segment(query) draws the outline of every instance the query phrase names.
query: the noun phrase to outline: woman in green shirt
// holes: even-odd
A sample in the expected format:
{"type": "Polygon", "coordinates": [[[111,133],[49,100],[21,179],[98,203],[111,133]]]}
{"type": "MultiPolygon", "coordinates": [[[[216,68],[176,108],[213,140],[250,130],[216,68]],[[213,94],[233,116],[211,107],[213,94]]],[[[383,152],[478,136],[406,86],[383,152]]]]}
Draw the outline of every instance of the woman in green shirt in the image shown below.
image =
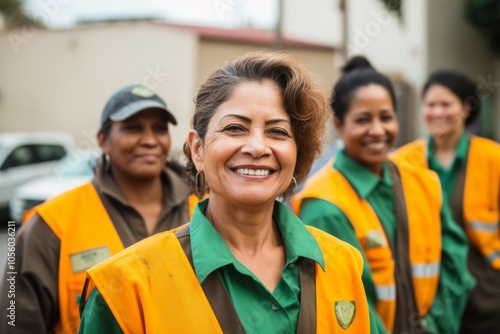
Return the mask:
{"type": "Polygon", "coordinates": [[[362,258],[357,250],[322,231],[306,226],[276,198],[280,196],[290,199],[298,183],[305,178],[319,149],[329,108],[325,96],[315,88],[306,71],[293,57],[284,53],[251,53],[236,59],[213,73],[202,86],[197,94],[193,125],[185,145],[189,173],[193,178],[195,191],[201,199],[206,191],[209,196],[197,205],[190,224],[175,232],[168,232],[140,243],[88,271],[89,287],[95,286],[92,292],[82,294],[88,299],[83,312],[80,333],[313,333],[377,333],[376,328],[370,326],[369,310],[361,278],[362,258]]]}
{"type": "Polygon", "coordinates": [[[344,148],[338,154],[335,160],[329,163],[306,183],[304,189],[297,197],[296,208],[300,207],[300,217],[306,224],[318,227],[351,244],[360,250],[367,264],[362,275],[370,307],[380,315],[376,320],[379,333],[420,333],[453,334],[458,333],[457,317],[461,314],[474,280],[468,273],[465,262],[468,249],[465,235],[453,220],[445,202],[441,199],[438,180],[434,173],[421,169],[405,175],[405,168],[388,161],[388,155],[398,133],[398,123],[395,112],[395,96],[393,88],[388,78],[374,70],[365,58],[355,57],[345,67],[343,76],[336,85],[332,94],[335,129],[344,142],[344,148]]]}
{"type": "Polygon", "coordinates": [[[477,88],[476,84],[463,74],[452,70],[437,70],[430,75],[423,89],[423,116],[430,133],[429,139],[419,139],[400,148],[395,154],[395,160],[408,162],[411,166],[427,168],[436,172],[441,182],[443,192],[452,210],[454,218],[466,232],[471,246],[468,261],[469,269],[477,280],[477,284],[471,295],[462,318],[461,334],[478,333],[497,333],[500,328],[500,234],[499,230],[500,212],[500,145],[493,141],[466,133],[465,128],[476,120],[480,112],[481,102],[476,96],[477,88]]]}

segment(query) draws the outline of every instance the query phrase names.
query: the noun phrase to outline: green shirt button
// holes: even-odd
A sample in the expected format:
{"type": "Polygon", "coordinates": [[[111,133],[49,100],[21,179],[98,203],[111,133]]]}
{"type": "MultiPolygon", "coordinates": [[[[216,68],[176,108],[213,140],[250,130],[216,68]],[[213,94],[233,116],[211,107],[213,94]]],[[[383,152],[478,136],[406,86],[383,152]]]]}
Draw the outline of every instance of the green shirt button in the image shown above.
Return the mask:
{"type": "Polygon", "coordinates": [[[279,305],[275,303],[272,304],[272,308],[275,312],[276,311],[279,309],[279,305]]]}

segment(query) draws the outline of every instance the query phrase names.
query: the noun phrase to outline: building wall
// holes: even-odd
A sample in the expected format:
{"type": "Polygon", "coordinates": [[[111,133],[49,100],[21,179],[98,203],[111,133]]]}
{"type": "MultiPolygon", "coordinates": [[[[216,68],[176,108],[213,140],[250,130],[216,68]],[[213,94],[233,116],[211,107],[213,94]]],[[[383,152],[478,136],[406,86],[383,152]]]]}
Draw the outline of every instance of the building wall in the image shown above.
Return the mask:
{"type": "Polygon", "coordinates": [[[171,129],[174,150],[180,150],[186,137],[192,106],[192,97],[196,79],[196,62],[198,50],[198,40],[194,34],[157,25],[150,22],[131,22],[102,26],[96,26],[66,30],[39,30],[32,34],[22,31],[0,34],[0,131],[43,130],[55,130],[66,131],[72,134],[81,148],[95,144],[94,138],[98,128],[102,109],[110,95],[123,86],[132,83],[143,83],[157,91],[166,101],[169,107],[178,119],[179,125],[171,129]],[[13,39],[22,43],[12,43],[13,39]]]}
{"type": "Polygon", "coordinates": [[[403,20],[401,21],[387,10],[379,0],[350,0],[348,4],[348,41],[347,46],[349,56],[358,55],[365,55],[379,71],[398,79],[406,85],[407,107],[399,110],[401,122],[400,136],[404,137],[404,141],[408,141],[423,134],[423,126],[418,111],[419,107],[417,93],[425,77],[427,62],[426,6],[427,0],[413,1],[404,2],[403,20]]]}
{"type": "Polygon", "coordinates": [[[326,45],[341,45],[342,41],[342,16],[340,10],[340,0],[310,0],[306,1],[300,0],[283,0],[283,17],[282,28],[283,34],[287,36],[325,44],[326,45]]]}

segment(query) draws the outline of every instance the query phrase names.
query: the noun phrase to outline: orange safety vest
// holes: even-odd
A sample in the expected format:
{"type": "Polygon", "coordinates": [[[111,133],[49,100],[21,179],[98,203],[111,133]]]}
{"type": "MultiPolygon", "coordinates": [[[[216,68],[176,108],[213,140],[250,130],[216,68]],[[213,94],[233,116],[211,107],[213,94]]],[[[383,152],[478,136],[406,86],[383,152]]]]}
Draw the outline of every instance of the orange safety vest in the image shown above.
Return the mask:
{"type": "MultiPolygon", "coordinates": [[[[478,248],[493,269],[500,269],[500,233],[499,229],[500,215],[500,145],[490,140],[471,135],[469,151],[467,157],[462,216],[465,224],[465,230],[471,243],[478,248]]],[[[407,167],[401,174],[411,175],[414,170],[421,167],[428,168],[427,140],[419,139],[402,147],[394,153],[393,160],[398,161],[405,161],[407,167]]]]}
{"type": "MultiPolygon", "coordinates": [[[[303,200],[310,198],[315,198],[324,200],[334,204],[344,212],[352,225],[365,254],[372,273],[376,289],[377,298],[376,309],[388,330],[392,331],[394,323],[396,306],[395,266],[393,256],[382,225],[368,201],[361,199],[345,177],[339,172],[333,168],[333,161],[330,161],[307,182],[304,188],[293,200],[293,206],[296,213],[300,210],[300,205],[303,200]]],[[[401,177],[402,186],[405,197],[406,206],[408,217],[409,251],[415,296],[420,316],[427,314],[435,298],[438,284],[441,253],[441,227],[440,210],[442,202],[439,180],[435,174],[422,169],[410,177],[401,177]]]]}
{"type": "Polygon", "coordinates": [[[86,276],[85,271],[98,261],[101,261],[125,248],[124,247],[95,189],[90,182],[69,191],[34,208],[31,213],[38,213],[48,225],[60,241],[60,250],[58,280],[58,293],[60,318],[54,329],[54,333],[62,333],[66,334],[77,333],[80,321],[78,297],[81,293],[86,276]]]}
{"type": "MultiPolygon", "coordinates": [[[[118,323],[125,334],[156,333],[222,333],[219,323],[207,299],[191,265],[174,233],[170,231],[155,235],[128,248],[119,254],[91,268],[87,273],[89,280],[88,294],[96,286],[108,305],[118,323]]],[[[316,263],[316,307],[317,319],[316,327],[318,333],[370,333],[370,324],[368,306],[361,278],[363,262],[359,253],[347,244],[315,228],[308,227],[320,246],[325,260],[326,272],[316,263]],[[355,305],[355,315],[351,324],[345,329],[341,328],[342,319],[345,327],[347,321],[345,309],[336,308],[337,302],[348,302],[341,305],[355,305]]]]}

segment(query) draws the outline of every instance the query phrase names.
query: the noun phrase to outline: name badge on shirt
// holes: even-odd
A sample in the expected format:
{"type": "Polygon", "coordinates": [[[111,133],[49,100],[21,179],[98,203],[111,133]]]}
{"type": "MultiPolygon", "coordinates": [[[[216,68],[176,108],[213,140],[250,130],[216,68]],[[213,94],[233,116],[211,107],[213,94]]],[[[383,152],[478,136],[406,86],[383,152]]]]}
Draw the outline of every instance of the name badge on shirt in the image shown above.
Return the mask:
{"type": "Polygon", "coordinates": [[[110,257],[111,255],[109,248],[107,246],[103,246],[83,251],[78,253],[70,254],[70,259],[72,270],[74,274],[84,271],[110,257]]]}

